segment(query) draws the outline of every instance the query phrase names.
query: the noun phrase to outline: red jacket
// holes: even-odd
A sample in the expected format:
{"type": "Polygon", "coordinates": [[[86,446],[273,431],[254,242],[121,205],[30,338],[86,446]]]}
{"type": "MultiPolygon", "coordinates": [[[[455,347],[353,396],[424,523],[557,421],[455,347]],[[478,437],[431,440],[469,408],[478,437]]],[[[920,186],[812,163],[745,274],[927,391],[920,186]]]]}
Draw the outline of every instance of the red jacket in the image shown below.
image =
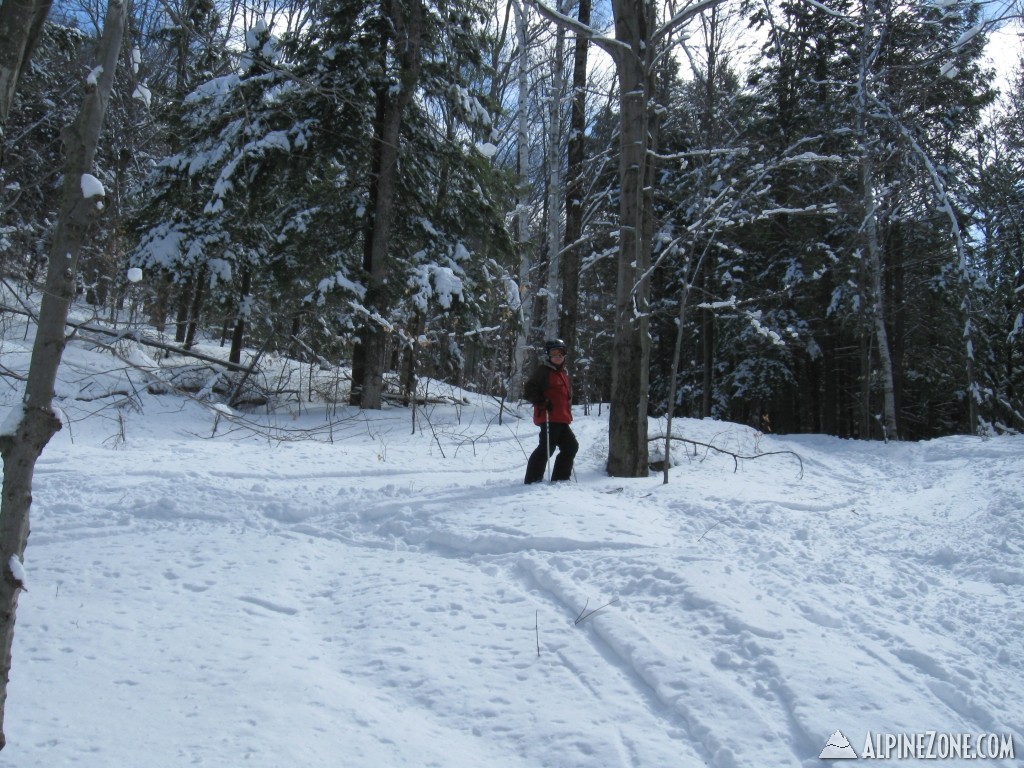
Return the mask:
{"type": "Polygon", "coordinates": [[[524,396],[534,404],[534,415],[533,420],[536,425],[543,425],[548,417],[552,423],[570,424],[573,419],[571,409],[572,394],[570,379],[562,367],[555,368],[545,361],[537,368],[524,387],[524,396]],[[551,402],[551,413],[546,413],[546,402],[551,402]]]}

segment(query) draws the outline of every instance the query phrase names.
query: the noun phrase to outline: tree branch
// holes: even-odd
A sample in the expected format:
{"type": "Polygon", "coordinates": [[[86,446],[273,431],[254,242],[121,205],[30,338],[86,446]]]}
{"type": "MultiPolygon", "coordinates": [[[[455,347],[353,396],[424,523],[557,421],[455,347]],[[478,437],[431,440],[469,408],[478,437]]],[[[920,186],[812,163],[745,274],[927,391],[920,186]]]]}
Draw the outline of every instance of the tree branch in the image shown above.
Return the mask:
{"type": "MultiPolygon", "coordinates": [[[[64,324],[79,331],[98,333],[118,339],[124,339],[134,341],[140,344],[163,350],[175,354],[183,355],[221,366],[235,371],[249,372],[249,367],[206,355],[169,344],[144,338],[138,331],[120,331],[93,324],[92,322],[75,322],[68,319],[64,324]]],[[[0,312],[7,312],[34,317],[31,313],[25,310],[17,309],[4,305],[0,305],[0,312]]]]}
{"type": "Polygon", "coordinates": [[[604,50],[614,59],[624,52],[628,51],[628,47],[620,41],[601,35],[593,28],[581,23],[577,19],[553,9],[537,0],[529,0],[527,4],[532,6],[546,19],[580,36],[588,39],[596,45],[604,50]]]}
{"type": "Polygon", "coordinates": [[[653,47],[657,46],[663,39],[669,35],[677,28],[699,14],[716,6],[722,4],[725,0],[700,0],[700,1],[683,9],[657,30],[651,37],[649,44],[653,47]]]}
{"type": "MultiPolygon", "coordinates": [[[[787,450],[765,452],[752,455],[745,455],[717,447],[715,445],[694,440],[670,435],[667,439],[686,443],[731,456],[734,461],[734,473],[738,471],[738,466],[739,460],[750,460],[773,455],[790,455],[796,458],[800,466],[799,479],[802,479],[804,470],[802,460],[795,452],[787,450]]],[[[649,442],[666,439],[665,435],[649,437],[649,442]]]]}

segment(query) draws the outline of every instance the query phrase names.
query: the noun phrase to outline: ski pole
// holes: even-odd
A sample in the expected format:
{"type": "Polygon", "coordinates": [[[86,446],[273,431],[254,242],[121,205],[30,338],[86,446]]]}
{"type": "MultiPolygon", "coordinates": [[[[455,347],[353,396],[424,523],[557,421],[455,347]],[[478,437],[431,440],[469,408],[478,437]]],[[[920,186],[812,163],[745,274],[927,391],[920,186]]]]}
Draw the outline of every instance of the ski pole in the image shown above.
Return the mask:
{"type": "Polygon", "coordinates": [[[550,413],[545,403],[545,426],[546,448],[546,480],[551,481],[550,462],[551,453],[550,446],[550,413]]]}

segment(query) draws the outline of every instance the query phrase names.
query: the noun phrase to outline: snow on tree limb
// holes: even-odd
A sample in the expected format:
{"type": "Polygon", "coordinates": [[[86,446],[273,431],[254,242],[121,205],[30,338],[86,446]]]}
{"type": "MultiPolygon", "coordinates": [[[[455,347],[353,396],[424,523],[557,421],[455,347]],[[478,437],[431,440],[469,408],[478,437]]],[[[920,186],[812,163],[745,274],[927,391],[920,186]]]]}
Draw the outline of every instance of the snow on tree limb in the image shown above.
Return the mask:
{"type": "Polygon", "coordinates": [[[627,46],[620,41],[602,35],[596,30],[589,26],[582,24],[576,19],[571,16],[562,13],[536,0],[535,0],[527,3],[533,6],[538,12],[548,20],[563,27],[576,34],[585,37],[608,53],[614,58],[619,54],[628,50],[627,46]]]}

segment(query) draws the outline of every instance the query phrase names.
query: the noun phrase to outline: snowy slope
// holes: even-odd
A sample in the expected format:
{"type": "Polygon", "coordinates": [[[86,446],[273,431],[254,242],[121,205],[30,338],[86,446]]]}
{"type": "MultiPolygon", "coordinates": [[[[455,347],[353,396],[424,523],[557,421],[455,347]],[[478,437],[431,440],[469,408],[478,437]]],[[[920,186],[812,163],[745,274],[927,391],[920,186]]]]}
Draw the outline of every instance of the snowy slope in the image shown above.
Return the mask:
{"type": "MultiPolygon", "coordinates": [[[[524,487],[520,480],[536,434],[528,419],[497,421],[497,406],[481,398],[421,410],[415,433],[408,409],[333,412],[336,422],[314,404],[274,415],[248,414],[265,428],[254,432],[193,401],[144,393],[141,373],[115,369],[110,354],[71,346],[59,391],[66,425],[40,459],[18,622],[2,766],[508,766],[824,766],[818,755],[838,729],[861,754],[868,734],[998,734],[1014,737],[1015,759],[942,761],[940,765],[1024,765],[1024,439],[955,437],[918,444],[879,444],[810,436],[761,436],[746,427],[709,421],[677,421],[677,433],[742,454],[793,451],[740,461],[714,451],[681,457],[669,479],[620,480],[603,475],[608,420],[579,414],[575,426],[581,445],[575,483],[524,487]],[[137,407],[119,411],[77,394],[130,387],[137,407]],[[316,440],[290,439],[303,427],[316,428],[316,440]]],[[[8,332],[0,364],[23,371],[28,343],[8,332]]],[[[9,386],[4,407],[18,400],[9,386]]]]}

